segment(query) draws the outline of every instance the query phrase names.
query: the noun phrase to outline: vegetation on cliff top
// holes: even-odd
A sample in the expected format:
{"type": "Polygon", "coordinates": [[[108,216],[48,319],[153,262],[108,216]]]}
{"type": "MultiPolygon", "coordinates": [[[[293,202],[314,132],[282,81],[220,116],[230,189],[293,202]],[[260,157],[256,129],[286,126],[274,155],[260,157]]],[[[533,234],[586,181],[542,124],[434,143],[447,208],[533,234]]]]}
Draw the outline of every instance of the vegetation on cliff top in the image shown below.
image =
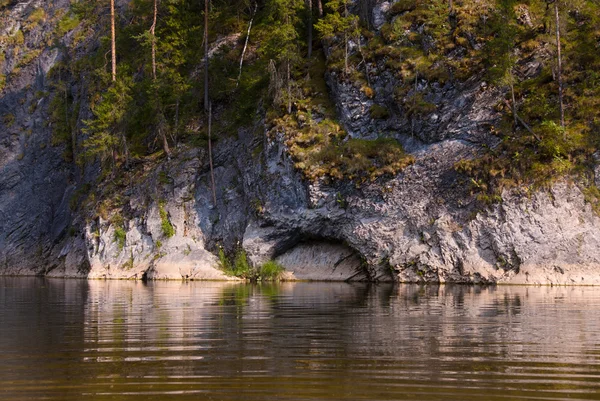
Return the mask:
{"type": "MultiPolygon", "coordinates": [[[[184,0],[133,0],[116,15],[116,81],[112,81],[110,15],[108,2],[84,0],[73,3],[68,13],[51,7],[32,10],[24,26],[0,38],[0,83],[9,82],[33,54],[27,35],[42,24],[55,23],[55,46],[67,46],[67,56],[52,71],[54,97],[50,110],[56,143],[68,143],[66,157],[83,163],[99,157],[112,176],[121,174],[130,163],[184,144],[206,147],[208,137],[203,72],[207,67],[210,78],[209,94],[215,114],[212,136],[217,140],[264,116],[271,135],[282,136],[298,169],[309,179],[350,179],[359,182],[397,173],[413,161],[393,139],[362,140],[349,138],[337,121],[324,76],[329,73],[361,90],[366,98],[377,99],[371,81],[378,75],[394,76],[395,102],[392,112],[409,119],[425,118],[437,108],[428,98],[431,85],[460,84],[474,75],[503,90],[506,96],[498,99],[497,108],[506,118],[491,128],[503,141],[478,159],[462,162],[456,169],[470,176],[473,189],[489,199],[506,187],[524,184],[544,184],[559,176],[586,173],[598,148],[600,44],[600,3],[590,0],[454,0],[398,0],[392,4],[380,29],[374,30],[373,1],[364,0],[260,0],[213,0],[206,15],[203,2],[184,0]],[[77,125],[82,106],[72,91],[85,80],[85,104],[89,104],[92,117],[77,125]],[[208,42],[211,60],[206,66],[201,49],[208,42]]],[[[386,119],[391,114],[388,105],[374,104],[368,111],[373,119],[386,119]]],[[[8,18],[7,2],[0,3],[0,18],[8,18]]]]}

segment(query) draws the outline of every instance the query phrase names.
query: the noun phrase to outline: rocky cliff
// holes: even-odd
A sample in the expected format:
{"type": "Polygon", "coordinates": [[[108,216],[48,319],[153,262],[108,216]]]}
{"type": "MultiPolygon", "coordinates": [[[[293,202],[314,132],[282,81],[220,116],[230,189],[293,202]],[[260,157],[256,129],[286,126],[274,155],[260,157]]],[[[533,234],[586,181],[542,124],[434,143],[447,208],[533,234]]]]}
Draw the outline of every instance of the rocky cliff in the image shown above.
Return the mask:
{"type": "MultiPolygon", "coordinates": [[[[53,126],[48,123],[49,101],[57,92],[49,87],[47,79],[50,69],[67,56],[63,47],[45,44],[70,2],[58,1],[48,4],[34,0],[8,5],[3,17],[3,73],[9,77],[0,98],[0,274],[45,275],[62,277],[176,279],[232,279],[219,270],[218,249],[243,248],[255,265],[274,259],[286,268],[284,278],[306,280],[366,280],[379,281],[547,284],[600,284],[600,219],[586,199],[577,181],[558,180],[548,189],[519,188],[505,191],[494,204],[482,204],[472,193],[468,178],[456,172],[457,162],[478,157],[484,148],[494,148],[500,141],[489,128],[501,118],[497,109],[499,89],[487,85],[482,76],[441,84],[417,78],[413,90],[427,89],[427,100],[436,110],[414,119],[395,106],[395,77],[385,73],[372,75],[373,97],[334,72],[327,75],[327,84],[340,122],[351,138],[368,139],[379,137],[395,138],[416,161],[396,175],[357,185],[346,181],[324,180],[308,181],[297,169],[282,134],[273,134],[263,119],[217,142],[214,153],[217,204],[213,206],[207,153],[205,149],[187,145],[176,148],[171,158],[153,160],[135,168],[128,181],[115,183],[109,188],[114,208],[92,215],[81,204],[96,208],[107,204],[106,199],[78,201],[85,189],[98,183],[98,166],[82,167],[64,157],[66,145],[53,143],[53,126]],[[390,116],[382,120],[369,112],[374,104],[387,106],[390,116]],[[46,18],[32,27],[30,15],[41,8],[46,18]],[[26,47],[27,52],[14,51],[16,46],[26,47]],[[34,54],[23,64],[26,53],[34,54]]],[[[82,80],[70,87],[80,109],[78,124],[90,116],[82,80]]],[[[385,20],[389,3],[380,3],[372,10],[375,27],[385,20]]],[[[59,38],[59,44],[71,40],[72,31],[59,38]]],[[[370,62],[369,69],[378,70],[377,62],[370,62]]],[[[90,51],[84,43],[79,52],[90,51]]]]}

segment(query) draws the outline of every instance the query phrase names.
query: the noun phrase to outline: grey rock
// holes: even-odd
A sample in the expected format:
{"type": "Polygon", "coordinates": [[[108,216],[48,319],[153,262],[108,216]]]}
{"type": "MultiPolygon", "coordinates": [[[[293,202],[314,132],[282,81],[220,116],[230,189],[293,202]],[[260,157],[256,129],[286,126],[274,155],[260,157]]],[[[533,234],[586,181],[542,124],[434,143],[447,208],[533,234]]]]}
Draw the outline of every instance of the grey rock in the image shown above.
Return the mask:
{"type": "Polygon", "coordinates": [[[286,269],[286,273],[283,278],[285,280],[307,280],[330,281],[365,281],[369,278],[364,269],[361,261],[356,252],[343,245],[321,242],[316,243],[301,243],[278,257],[276,261],[286,269]]]}
{"type": "Polygon", "coordinates": [[[372,12],[373,26],[377,31],[383,26],[386,21],[387,16],[387,12],[391,6],[390,2],[385,1],[381,3],[374,6],[372,12]]]}
{"type": "MultiPolygon", "coordinates": [[[[35,92],[47,89],[45,75],[63,55],[57,50],[44,50],[38,59],[10,81],[0,98],[0,115],[14,113],[13,124],[0,123],[0,274],[41,275],[61,277],[231,280],[220,269],[216,253],[220,246],[230,255],[242,247],[256,266],[273,258],[285,266],[287,279],[368,280],[377,281],[554,284],[600,284],[600,221],[577,185],[558,181],[550,190],[523,194],[518,191],[504,192],[502,202],[482,209],[454,167],[460,160],[478,157],[484,145],[492,148],[500,142],[488,128],[501,117],[494,107],[502,92],[486,85],[476,76],[461,84],[448,82],[444,85],[420,80],[410,91],[421,91],[435,109],[430,115],[408,119],[393,92],[398,80],[374,62],[370,65],[373,99],[366,98],[358,84],[331,73],[327,79],[342,124],[351,137],[369,139],[388,137],[397,139],[417,160],[400,174],[358,187],[349,182],[306,182],[295,168],[282,134],[267,136],[263,121],[217,143],[214,152],[217,203],[213,205],[207,154],[204,150],[178,148],[171,159],[156,164],[146,176],[123,191],[122,222],[109,216],[92,216],[85,210],[71,211],[71,204],[84,184],[94,182],[100,167],[92,164],[83,171],[63,158],[64,146],[50,146],[52,127],[46,126],[50,97],[36,98],[35,92]],[[376,103],[390,110],[389,119],[372,120],[369,109],[376,103]],[[165,224],[173,226],[173,236],[167,235],[165,224]],[[28,112],[33,101],[36,111],[28,112]]],[[[68,0],[49,3],[25,1],[11,7],[9,15],[14,22],[2,28],[13,33],[34,6],[67,10],[68,0]]],[[[73,84],[72,91],[80,103],[80,120],[91,118],[84,85],[73,84]]],[[[386,19],[386,2],[377,5],[372,16],[377,24],[386,19]]],[[[29,40],[32,44],[53,27],[44,25],[29,40]]],[[[522,73],[534,75],[539,68],[534,60],[522,73]]],[[[595,183],[600,184],[600,167],[595,168],[595,183]]],[[[9,58],[4,68],[12,68],[17,61],[9,58]]]]}

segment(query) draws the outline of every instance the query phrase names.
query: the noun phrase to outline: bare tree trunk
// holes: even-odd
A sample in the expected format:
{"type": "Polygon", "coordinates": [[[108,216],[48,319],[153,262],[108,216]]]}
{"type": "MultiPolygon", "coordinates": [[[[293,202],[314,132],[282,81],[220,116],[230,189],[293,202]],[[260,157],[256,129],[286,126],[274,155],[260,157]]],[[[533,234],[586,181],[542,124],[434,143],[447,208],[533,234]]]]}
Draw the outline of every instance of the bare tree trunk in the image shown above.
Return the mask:
{"type": "Polygon", "coordinates": [[[205,0],[204,30],[204,43],[205,49],[204,59],[205,63],[204,68],[205,68],[204,81],[204,107],[208,114],[208,142],[209,160],[212,190],[213,204],[216,208],[216,192],[212,154],[212,111],[212,105],[209,98],[209,69],[208,34],[208,24],[209,0],[205,0]]]}
{"type": "MultiPolygon", "coordinates": [[[[158,125],[157,129],[163,145],[163,149],[167,157],[170,158],[170,148],[168,142],[166,130],[166,123],[161,103],[158,92],[158,88],[155,87],[155,99],[158,110],[158,125]]],[[[158,6],[158,0],[154,0],[153,21],[152,25],[150,29],[152,44],[152,70],[153,82],[156,83],[157,78],[156,55],[156,37],[155,33],[157,20],[158,6]]]]}
{"type": "Polygon", "coordinates": [[[509,70],[510,86],[512,102],[512,107],[514,122],[515,129],[518,125],[517,109],[515,93],[514,86],[514,78],[512,72],[512,70],[509,70]]]}
{"type": "MultiPolygon", "coordinates": [[[[349,69],[348,65],[349,57],[349,49],[348,36],[346,31],[344,34],[345,49],[344,66],[344,74],[348,74],[348,69],[349,69]]],[[[344,18],[347,18],[348,16],[347,0],[343,0],[344,2],[344,18]]]]}
{"type": "Polygon", "coordinates": [[[367,83],[368,86],[371,87],[371,83],[370,78],[368,65],[364,56],[364,54],[362,50],[361,41],[359,37],[357,42],[358,44],[359,53],[362,59],[362,63],[364,64],[365,72],[365,76],[367,83]]]}
{"type": "Polygon", "coordinates": [[[321,19],[323,16],[323,9],[322,0],[317,0],[318,11],[318,15],[321,19]]]}
{"type": "Polygon", "coordinates": [[[130,163],[130,156],[127,141],[126,137],[124,132],[122,130],[121,138],[122,136],[122,142],[125,158],[125,166],[127,166],[128,167],[130,163]]]}
{"type": "MultiPolygon", "coordinates": [[[[539,142],[541,142],[541,138],[537,135],[535,133],[527,123],[517,114],[514,115],[516,121],[517,121],[539,142]]],[[[507,107],[511,107],[508,102],[509,101],[505,100],[505,103],[507,107]]],[[[512,109],[515,110],[517,109],[512,109]]]]}
{"type": "Polygon", "coordinates": [[[178,140],[179,120],[179,114],[180,100],[179,95],[176,100],[175,110],[175,114],[174,129],[172,134],[172,138],[175,144],[176,149],[178,146],[178,140]]]}
{"type": "MultiPolygon", "coordinates": [[[[555,14],[556,34],[557,56],[557,74],[559,90],[559,102],[560,112],[561,126],[564,130],[565,126],[565,119],[564,104],[563,91],[562,68],[561,46],[560,39],[560,21],[558,0],[555,0],[554,4],[555,14]]],[[[564,133],[565,137],[566,137],[566,132],[564,133]]]]}
{"type": "Polygon", "coordinates": [[[111,0],[110,3],[111,11],[110,9],[111,15],[111,42],[112,64],[112,81],[115,82],[116,80],[116,40],[115,17],[115,0],[111,0]]]}
{"type": "Polygon", "coordinates": [[[292,101],[291,84],[291,80],[290,61],[288,57],[287,62],[287,78],[288,98],[288,103],[287,108],[288,114],[291,114],[292,108],[292,101]]]}
{"type": "Polygon", "coordinates": [[[239,85],[239,83],[241,79],[243,63],[245,55],[249,41],[249,39],[253,22],[257,9],[257,3],[255,3],[251,19],[249,23],[247,34],[244,45],[240,60],[238,78],[236,84],[236,89],[239,85]]]}
{"type": "Polygon", "coordinates": [[[309,59],[312,57],[312,53],[313,31],[313,10],[312,1],[314,0],[307,0],[309,17],[308,20],[308,57],[309,59]]]}
{"type": "Polygon", "coordinates": [[[158,0],[154,0],[154,1],[153,23],[150,29],[150,31],[152,38],[152,68],[153,78],[156,82],[157,75],[156,74],[156,37],[155,32],[157,20],[158,4],[158,0]]]}
{"type": "Polygon", "coordinates": [[[212,120],[212,104],[209,104],[208,123],[208,141],[209,157],[210,171],[212,188],[213,204],[216,208],[217,201],[216,200],[216,188],[215,183],[213,163],[212,152],[212,140],[211,136],[212,120]]]}
{"type": "Polygon", "coordinates": [[[417,95],[418,87],[418,70],[415,70],[415,82],[413,98],[413,109],[411,119],[411,137],[414,137],[415,124],[416,106],[417,95]]]}
{"type": "Polygon", "coordinates": [[[347,34],[344,35],[345,47],[344,66],[344,75],[347,75],[349,70],[349,47],[347,34]]]}
{"type": "Polygon", "coordinates": [[[163,143],[163,149],[168,158],[170,158],[170,148],[168,142],[166,131],[166,123],[165,119],[164,114],[161,109],[159,119],[159,133],[163,143]]]}
{"type": "Polygon", "coordinates": [[[207,113],[209,110],[209,73],[208,69],[209,65],[208,37],[208,22],[209,4],[209,0],[205,0],[204,31],[204,47],[205,45],[204,64],[205,73],[204,76],[204,108],[207,113]]]}

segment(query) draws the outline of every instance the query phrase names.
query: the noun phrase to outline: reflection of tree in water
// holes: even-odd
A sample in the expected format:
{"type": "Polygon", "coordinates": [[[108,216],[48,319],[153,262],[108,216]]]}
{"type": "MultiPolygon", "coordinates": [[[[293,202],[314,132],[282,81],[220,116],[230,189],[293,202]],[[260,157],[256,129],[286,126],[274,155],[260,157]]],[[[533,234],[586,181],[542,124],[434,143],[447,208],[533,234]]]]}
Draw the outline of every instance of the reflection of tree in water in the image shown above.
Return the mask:
{"type": "MultiPolygon", "coordinates": [[[[36,379],[58,380],[55,370],[74,386],[66,393],[80,396],[83,386],[88,391],[124,391],[135,383],[161,392],[180,387],[200,389],[213,385],[231,392],[232,397],[248,387],[249,376],[268,388],[271,381],[295,394],[301,391],[323,394],[356,394],[357,389],[383,391],[381,399],[397,399],[399,388],[418,392],[422,389],[445,391],[462,385],[481,392],[485,388],[514,387],[514,380],[540,381],[530,374],[546,375],[555,372],[576,372],[587,375],[578,385],[597,386],[600,333],[599,322],[595,319],[599,299],[592,289],[554,288],[385,285],[330,283],[294,283],[266,284],[157,282],[148,284],[118,281],[55,281],[39,286],[36,281],[20,294],[2,287],[0,301],[14,306],[0,312],[3,320],[23,325],[35,323],[40,332],[1,338],[3,346],[26,352],[55,352],[68,360],[53,366],[28,367],[36,379]]],[[[555,390],[565,383],[547,386],[555,390]]]]}

